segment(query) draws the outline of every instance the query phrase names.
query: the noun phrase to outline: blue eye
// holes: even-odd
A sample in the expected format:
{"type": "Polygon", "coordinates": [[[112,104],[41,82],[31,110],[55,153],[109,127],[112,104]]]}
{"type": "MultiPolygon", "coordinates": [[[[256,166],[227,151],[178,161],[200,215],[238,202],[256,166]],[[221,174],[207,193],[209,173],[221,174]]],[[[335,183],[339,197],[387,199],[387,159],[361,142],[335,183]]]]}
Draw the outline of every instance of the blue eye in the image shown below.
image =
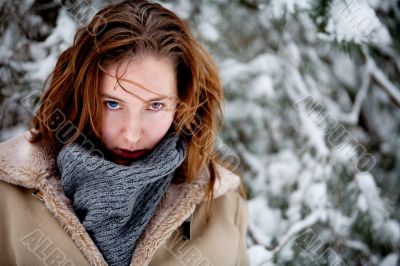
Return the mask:
{"type": "Polygon", "coordinates": [[[112,110],[116,110],[120,108],[119,105],[119,103],[115,101],[107,101],[105,102],[107,107],[112,110]]]}
{"type": "Polygon", "coordinates": [[[150,109],[154,111],[157,111],[163,108],[164,106],[164,104],[160,102],[154,102],[150,104],[150,109]]]}

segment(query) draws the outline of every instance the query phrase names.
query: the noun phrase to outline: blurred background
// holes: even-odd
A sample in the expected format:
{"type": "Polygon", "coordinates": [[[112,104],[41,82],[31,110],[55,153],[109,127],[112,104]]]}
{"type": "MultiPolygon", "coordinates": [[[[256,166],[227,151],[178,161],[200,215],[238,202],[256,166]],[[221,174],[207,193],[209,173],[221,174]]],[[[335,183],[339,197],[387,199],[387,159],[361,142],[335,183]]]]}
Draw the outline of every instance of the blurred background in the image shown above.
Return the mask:
{"type": "MultiPolygon", "coordinates": [[[[220,68],[225,96],[224,114],[225,122],[219,145],[227,155],[235,158],[237,168],[249,190],[249,230],[247,239],[252,266],[261,265],[370,265],[391,266],[400,265],[400,74],[400,1],[394,0],[213,0],[188,1],[184,0],[158,1],[189,22],[196,36],[212,54],[220,68]]],[[[103,6],[113,1],[99,0],[64,1],[60,0],[0,0],[0,140],[8,139],[25,131],[32,114],[22,106],[22,100],[30,93],[42,90],[44,82],[50,73],[60,53],[71,44],[77,28],[83,26],[103,6]]]]}

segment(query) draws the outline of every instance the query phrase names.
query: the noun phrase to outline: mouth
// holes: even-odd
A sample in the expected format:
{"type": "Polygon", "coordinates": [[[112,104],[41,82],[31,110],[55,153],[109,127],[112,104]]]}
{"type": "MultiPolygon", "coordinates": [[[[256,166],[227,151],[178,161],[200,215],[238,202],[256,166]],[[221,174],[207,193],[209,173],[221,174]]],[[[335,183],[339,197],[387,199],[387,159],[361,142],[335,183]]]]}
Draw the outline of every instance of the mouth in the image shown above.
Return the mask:
{"type": "Polygon", "coordinates": [[[127,159],[135,159],[140,157],[144,155],[147,151],[145,150],[141,150],[131,151],[123,149],[117,149],[116,151],[118,156],[127,159]]]}

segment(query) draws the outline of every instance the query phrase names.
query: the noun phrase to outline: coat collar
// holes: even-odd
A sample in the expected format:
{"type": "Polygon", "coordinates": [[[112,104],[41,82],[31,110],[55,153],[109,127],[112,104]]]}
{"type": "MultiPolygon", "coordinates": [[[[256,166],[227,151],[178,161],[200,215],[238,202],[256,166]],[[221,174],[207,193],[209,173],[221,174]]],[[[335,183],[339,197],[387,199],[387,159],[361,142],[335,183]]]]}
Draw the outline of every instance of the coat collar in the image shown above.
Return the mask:
{"type": "MultiPolygon", "coordinates": [[[[0,144],[0,180],[16,185],[32,189],[36,189],[42,192],[44,204],[71,237],[81,251],[92,265],[106,265],[103,257],[98,249],[75,214],[70,201],[64,194],[59,177],[55,171],[55,159],[51,157],[49,150],[46,146],[38,144],[31,144],[28,140],[30,133],[26,131],[23,135],[9,140],[0,144]]],[[[194,211],[196,206],[204,200],[209,178],[209,172],[205,169],[197,179],[190,183],[175,184],[171,183],[150,221],[138,241],[132,258],[131,265],[147,265],[157,249],[194,211]]],[[[217,179],[214,188],[214,198],[217,198],[232,190],[237,189],[240,183],[240,178],[222,167],[218,167],[218,171],[221,178],[217,179]]]]}

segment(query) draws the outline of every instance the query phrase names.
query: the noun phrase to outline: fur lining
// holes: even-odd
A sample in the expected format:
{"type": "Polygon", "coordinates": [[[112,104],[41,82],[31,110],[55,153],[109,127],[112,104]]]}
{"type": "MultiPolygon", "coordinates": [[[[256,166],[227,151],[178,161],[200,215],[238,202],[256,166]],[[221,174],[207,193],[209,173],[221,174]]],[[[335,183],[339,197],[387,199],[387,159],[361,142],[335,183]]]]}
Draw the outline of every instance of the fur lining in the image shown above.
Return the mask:
{"type": "Polygon", "coordinates": [[[101,253],[96,246],[75,214],[72,207],[70,200],[65,196],[58,176],[54,174],[55,160],[48,155],[46,148],[37,144],[31,144],[28,142],[29,132],[25,132],[22,136],[7,141],[0,144],[0,163],[1,165],[0,180],[16,185],[32,189],[37,189],[41,191],[43,195],[43,200],[46,207],[52,214],[62,227],[71,237],[76,245],[81,251],[91,265],[107,265],[101,253]]]}
{"type": "Polygon", "coordinates": [[[25,132],[22,136],[15,138],[9,140],[0,144],[0,152],[1,174],[0,179],[12,184],[23,186],[29,188],[38,188],[39,179],[46,171],[45,167],[38,167],[45,165],[46,158],[44,158],[44,154],[39,152],[38,146],[30,145],[27,139],[29,135],[25,132]]]}
{"type": "MultiPolygon", "coordinates": [[[[28,143],[29,132],[25,132],[23,135],[9,140],[0,144],[0,180],[16,185],[39,190],[43,193],[43,199],[46,207],[53,215],[63,228],[71,237],[91,265],[107,265],[102,255],[75,214],[70,201],[64,194],[59,177],[54,170],[56,161],[49,154],[47,148],[37,144],[28,143]]],[[[205,170],[193,183],[170,184],[154,214],[138,241],[130,265],[147,265],[156,251],[171,235],[194,211],[197,205],[205,199],[209,176],[209,172],[205,170]]],[[[228,192],[237,189],[241,179],[224,168],[218,167],[221,179],[217,179],[214,189],[214,199],[228,192]]]]}

